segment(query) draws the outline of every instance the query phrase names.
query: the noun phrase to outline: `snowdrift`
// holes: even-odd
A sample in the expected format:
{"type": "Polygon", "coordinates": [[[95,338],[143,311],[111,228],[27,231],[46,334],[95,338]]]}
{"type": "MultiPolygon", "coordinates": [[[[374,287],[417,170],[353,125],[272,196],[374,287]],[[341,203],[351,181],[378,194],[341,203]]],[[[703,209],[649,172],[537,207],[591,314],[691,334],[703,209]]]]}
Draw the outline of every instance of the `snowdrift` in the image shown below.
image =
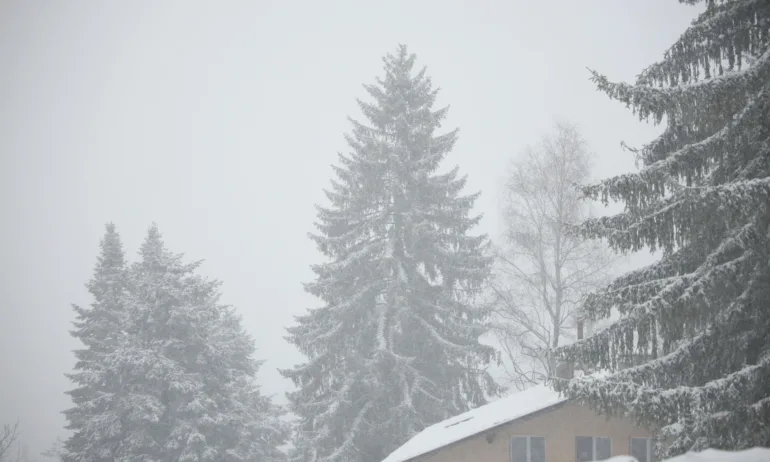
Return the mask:
{"type": "MultiPolygon", "coordinates": [[[[668,459],[663,462],[770,462],[770,448],[758,447],[753,448],[741,451],[724,451],[712,449],[708,449],[700,452],[691,452],[668,459]]],[[[617,456],[606,460],[606,462],[638,462],[633,456],[617,456]]]]}

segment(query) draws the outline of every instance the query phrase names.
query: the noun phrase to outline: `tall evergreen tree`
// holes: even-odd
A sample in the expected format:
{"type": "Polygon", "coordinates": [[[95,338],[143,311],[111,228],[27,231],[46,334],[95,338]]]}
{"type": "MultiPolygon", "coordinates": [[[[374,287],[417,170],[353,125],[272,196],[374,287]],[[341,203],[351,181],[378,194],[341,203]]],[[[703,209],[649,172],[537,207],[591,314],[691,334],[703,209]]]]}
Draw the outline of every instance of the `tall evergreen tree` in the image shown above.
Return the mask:
{"type": "Polygon", "coordinates": [[[200,262],[184,263],[181,255],[168,252],[156,227],[152,225],[140,251],[141,260],[131,266],[128,277],[130,290],[125,299],[125,318],[122,324],[123,340],[104,360],[105,368],[118,383],[118,390],[100,415],[92,420],[103,432],[95,438],[86,436],[82,449],[68,446],[64,459],[68,461],[104,461],[121,460],[165,462],[190,461],[267,461],[283,458],[278,448],[287,438],[287,428],[280,420],[281,411],[259,392],[255,378],[260,363],[253,359],[254,347],[252,339],[243,331],[239,318],[230,307],[219,304],[219,282],[205,279],[195,274],[200,262]]]}
{"type": "Polygon", "coordinates": [[[325,305],[297,318],[297,325],[288,329],[288,339],[308,357],[307,362],[284,372],[299,388],[288,396],[293,410],[299,417],[296,458],[307,461],[374,461],[382,459],[422,428],[485,402],[484,390],[497,391],[489,375],[481,369],[493,356],[493,349],[479,344],[486,314],[468,304],[489,275],[491,261],[484,253],[486,237],[466,234],[481,219],[470,215],[477,194],[461,195],[466,178],[458,178],[457,167],[446,173],[437,173],[442,160],[454,145],[458,130],[435,135],[449,108],[432,110],[437,94],[424,70],[412,74],[416,57],[401,45],[395,55],[389,53],[384,59],[385,77],[365,88],[375,102],[358,102],[370,126],[352,120],[353,134],[346,137],[352,152],[340,156],[331,190],[326,191],[331,207],[318,207],[318,233],[310,236],[329,261],[312,267],[317,277],[305,289],[322,300],[325,305]]]}
{"type": "Polygon", "coordinates": [[[667,121],[664,133],[636,153],[643,166],[640,171],[611,178],[585,188],[588,197],[624,201],[624,213],[585,222],[580,229],[588,236],[605,238],[618,251],[663,250],[661,261],[622,276],[587,301],[586,308],[595,318],[607,315],[611,307],[617,307],[623,317],[606,330],[561,350],[563,357],[579,360],[590,367],[608,368],[615,373],[606,379],[582,377],[566,384],[567,394],[609,414],[629,413],[641,423],[658,429],[664,445],[659,447],[667,456],[708,447],[731,449],[770,444],[770,294],[770,3],[766,0],[713,0],[658,63],[644,70],[633,85],[609,82],[605,77],[593,73],[599,89],[633,108],[640,117],[667,121]],[[619,371],[617,361],[635,352],[650,358],[642,364],[619,371]]]}
{"type": "Polygon", "coordinates": [[[75,372],[67,376],[75,383],[76,388],[68,392],[75,406],[65,412],[69,428],[73,432],[63,445],[71,457],[64,460],[106,460],[110,453],[109,447],[119,435],[110,433],[103,425],[103,418],[114,401],[119,387],[114,372],[109,369],[109,358],[122,343],[126,311],[125,306],[128,287],[124,253],[120,237],[113,224],[106,224],[106,232],[100,244],[100,251],[92,279],[85,285],[94,299],[89,307],[73,306],[76,318],[71,334],[83,343],[84,348],[75,351],[76,360],[75,372]]]}

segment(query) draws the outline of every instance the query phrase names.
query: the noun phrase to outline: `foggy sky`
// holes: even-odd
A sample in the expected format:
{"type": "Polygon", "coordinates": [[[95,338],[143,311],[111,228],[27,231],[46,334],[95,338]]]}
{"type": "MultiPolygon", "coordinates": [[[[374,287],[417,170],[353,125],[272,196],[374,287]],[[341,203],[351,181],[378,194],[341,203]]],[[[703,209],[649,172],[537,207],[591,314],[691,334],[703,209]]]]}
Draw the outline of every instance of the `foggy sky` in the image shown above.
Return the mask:
{"type": "Polygon", "coordinates": [[[439,105],[452,105],[445,129],[460,127],[459,141],[446,166],[459,165],[469,176],[468,191],[484,190],[476,208],[486,215],[478,232],[498,233],[497,191],[507,160],[549,128],[555,116],[576,122],[599,158],[594,176],[601,177],[633,169],[633,156],[620,150],[621,139],[635,146],[651,139],[660,129],[642,124],[621,105],[600,94],[588,80],[587,65],[617,80],[629,80],[663,53],[698,11],[672,0],[444,1],[194,1],[120,2],[110,1],[0,1],[0,290],[0,424],[20,419],[31,454],[37,454],[64,432],[61,411],[71,405],[64,391],[72,387],[64,375],[73,365],[70,303],[90,303],[84,284],[91,276],[105,221],[115,221],[132,262],[150,223],[156,220],[170,250],[206,260],[201,273],[223,280],[223,301],[238,307],[265,363],[260,375],[264,391],[281,396],[290,385],[275,370],[303,360],[283,339],[284,329],[298,313],[319,303],[303,292],[301,283],[313,278],[308,266],[321,258],[306,234],[313,229],[314,203],[322,201],[338,151],[345,151],[346,116],[360,117],[354,98],[367,96],[361,86],[381,74],[381,57],[405,42],[441,89],[439,105]]]}

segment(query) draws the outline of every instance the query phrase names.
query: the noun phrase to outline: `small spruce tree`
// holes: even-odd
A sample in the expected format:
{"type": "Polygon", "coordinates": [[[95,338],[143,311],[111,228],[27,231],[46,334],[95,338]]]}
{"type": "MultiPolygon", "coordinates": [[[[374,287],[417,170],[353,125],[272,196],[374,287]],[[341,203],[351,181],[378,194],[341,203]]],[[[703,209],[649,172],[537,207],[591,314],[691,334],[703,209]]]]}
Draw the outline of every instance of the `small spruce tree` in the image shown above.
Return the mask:
{"type": "Polygon", "coordinates": [[[635,84],[613,83],[594,72],[593,78],[601,91],[631,107],[640,117],[666,122],[664,133],[636,153],[643,166],[640,171],[611,178],[584,189],[590,198],[625,202],[624,213],[586,221],[581,228],[587,237],[604,237],[617,251],[662,250],[662,260],[620,277],[587,300],[586,309],[595,317],[605,317],[614,306],[621,312],[621,319],[596,335],[559,350],[562,357],[615,372],[607,378],[585,377],[562,384],[568,395],[610,415],[629,414],[640,423],[658,431],[661,455],[674,455],[707,447],[731,449],[770,445],[770,287],[770,2],[763,0],[709,0],[704,11],[666,53],[664,59],[643,71],[635,84]],[[641,364],[622,370],[621,360],[633,354],[648,358],[641,364]]]}
{"type": "MultiPolygon", "coordinates": [[[[101,427],[101,433],[82,435],[68,443],[63,459],[69,461],[136,460],[166,462],[197,461],[266,461],[282,459],[283,455],[278,449],[288,437],[287,426],[280,420],[281,410],[260,394],[255,379],[259,364],[253,357],[254,349],[253,341],[243,330],[240,319],[230,307],[219,304],[219,283],[194,274],[201,262],[184,263],[181,255],[167,251],[157,227],[153,225],[141,247],[139,260],[128,269],[128,292],[123,298],[125,316],[121,321],[122,340],[101,362],[116,389],[99,414],[91,417],[90,425],[101,427]]],[[[82,406],[90,411],[90,404],[82,406]]]]}

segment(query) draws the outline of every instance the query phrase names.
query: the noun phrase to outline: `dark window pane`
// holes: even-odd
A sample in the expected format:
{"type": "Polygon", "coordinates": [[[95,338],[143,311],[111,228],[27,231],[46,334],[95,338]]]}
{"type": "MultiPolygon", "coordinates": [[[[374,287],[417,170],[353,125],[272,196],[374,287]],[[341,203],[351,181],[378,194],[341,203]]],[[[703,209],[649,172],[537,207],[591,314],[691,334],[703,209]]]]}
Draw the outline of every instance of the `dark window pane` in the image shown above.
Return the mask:
{"type": "Polygon", "coordinates": [[[576,439],[576,462],[588,462],[593,461],[593,437],[587,437],[578,436],[576,439]]]}
{"type": "Polygon", "coordinates": [[[648,438],[631,438],[631,451],[630,455],[636,458],[640,462],[652,462],[648,460],[648,438]]]}
{"type": "Polygon", "coordinates": [[[527,457],[527,437],[513,437],[511,441],[511,462],[528,462],[527,457]]]}
{"type": "Polygon", "coordinates": [[[595,445],[596,451],[595,460],[599,461],[607,459],[611,457],[611,439],[604,437],[595,437],[595,445]]]}
{"type": "Polygon", "coordinates": [[[545,437],[530,437],[530,458],[529,462],[545,462],[545,437]]]}

